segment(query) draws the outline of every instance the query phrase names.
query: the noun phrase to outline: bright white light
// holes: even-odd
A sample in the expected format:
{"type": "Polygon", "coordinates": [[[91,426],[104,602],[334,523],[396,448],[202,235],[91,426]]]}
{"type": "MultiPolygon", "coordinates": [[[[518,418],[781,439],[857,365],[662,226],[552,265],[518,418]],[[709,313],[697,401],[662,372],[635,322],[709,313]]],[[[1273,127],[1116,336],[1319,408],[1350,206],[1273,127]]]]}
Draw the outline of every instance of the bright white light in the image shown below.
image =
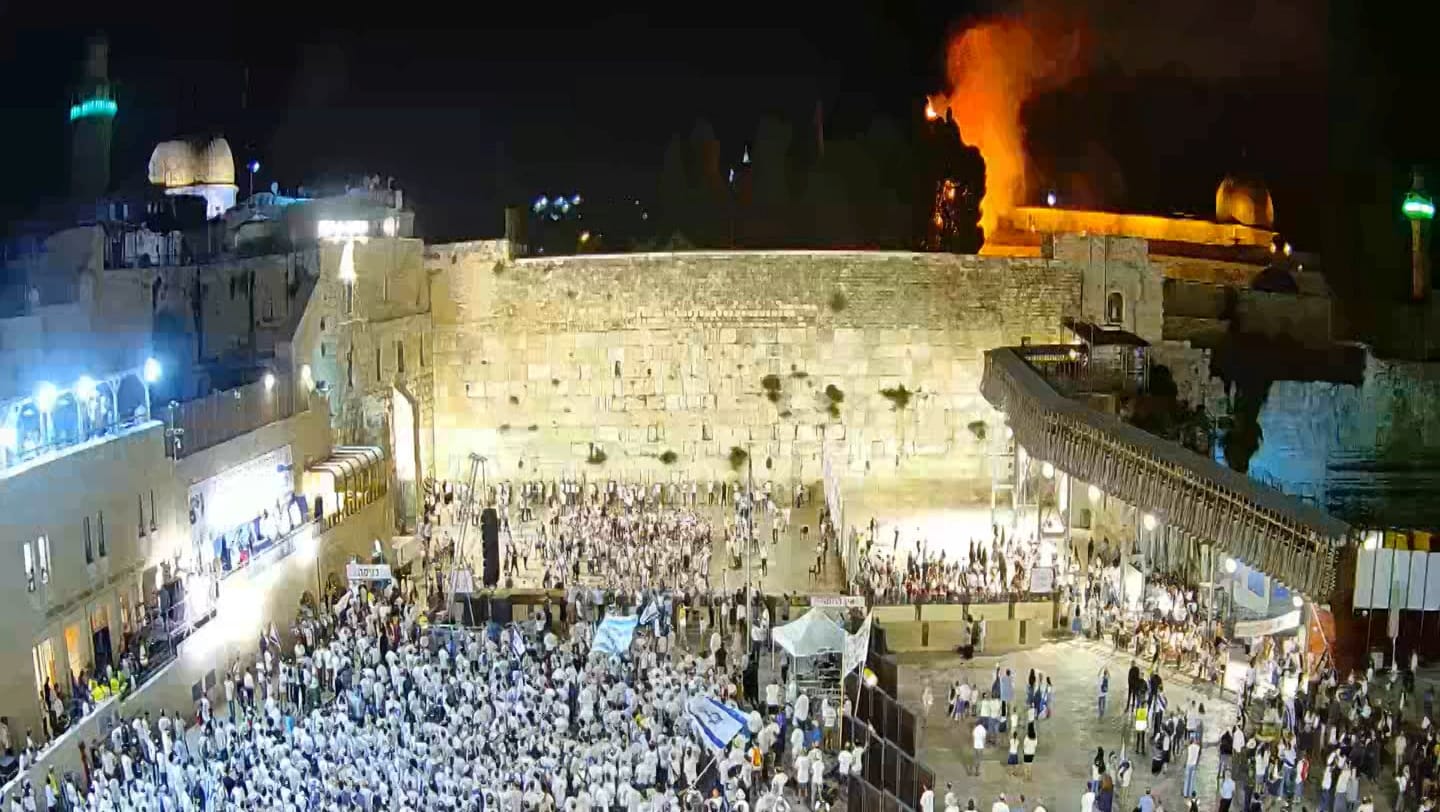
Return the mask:
{"type": "Polygon", "coordinates": [[[1292,606],[1297,609],[1303,608],[1304,604],[1304,599],[1299,595],[1292,595],[1292,606]]]}
{"type": "Polygon", "coordinates": [[[580,194],[577,193],[572,196],[570,203],[576,206],[580,205],[584,201],[580,194]]]}
{"type": "Polygon", "coordinates": [[[875,687],[878,682],[878,677],[873,671],[867,668],[864,672],[864,677],[866,685],[871,688],[875,687]]]}
{"type": "Polygon", "coordinates": [[[1381,535],[1379,531],[1372,531],[1366,535],[1363,545],[1363,549],[1372,551],[1380,548],[1381,544],[1381,535]]]}
{"type": "Polygon", "coordinates": [[[579,236],[579,242],[584,243],[588,242],[591,238],[591,234],[588,230],[580,232],[582,233],[579,236]]]}
{"type": "Polygon", "coordinates": [[[366,220],[319,220],[317,224],[317,235],[320,239],[341,240],[368,236],[370,231],[370,222],[366,220]]]}
{"type": "Polygon", "coordinates": [[[354,258],[354,240],[347,240],[344,244],[339,264],[338,273],[338,278],[347,284],[356,282],[356,274],[354,258]]]}
{"type": "Polygon", "coordinates": [[[394,217],[386,217],[382,223],[382,229],[385,236],[390,237],[395,237],[398,233],[398,220],[394,217]]]}
{"type": "Polygon", "coordinates": [[[1285,256],[1291,256],[1293,251],[1292,247],[1290,243],[1286,242],[1283,247],[1283,252],[1285,256]]]}
{"type": "Polygon", "coordinates": [[[319,548],[319,540],[312,526],[307,526],[298,533],[294,542],[296,551],[301,562],[312,563],[318,558],[319,548]]]}
{"type": "Polygon", "coordinates": [[[88,402],[94,399],[97,393],[97,385],[95,380],[91,377],[87,375],[82,375],[77,382],[75,391],[78,398],[83,402],[88,402]]]}
{"type": "Polygon", "coordinates": [[[1055,471],[1054,466],[1048,462],[1042,463],[1041,472],[1043,477],[1047,479],[1053,478],[1055,471]]]}
{"type": "Polygon", "coordinates": [[[1013,437],[1013,431],[1012,427],[1007,424],[1004,429],[1005,433],[1005,437],[1008,439],[1013,437]]]}
{"type": "Polygon", "coordinates": [[[37,388],[34,397],[36,407],[43,413],[48,414],[54,407],[60,394],[54,384],[47,382],[42,382],[37,388]]]}
{"type": "Polygon", "coordinates": [[[159,381],[162,375],[162,365],[154,356],[146,359],[143,366],[143,376],[146,383],[155,383],[159,381]]]}
{"type": "Polygon", "coordinates": [[[1092,503],[1098,502],[1103,495],[1101,490],[1098,486],[1091,484],[1088,489],[1088,493],[1089,501],[1092,503]]]}
{"type": "Polygon", "coordinates": [[[264,375],[263,382],[266,391],[269,392],[273,390],[276,382],[276,377],[272,372],[268,372],[264,375]]]}
{"type": "Polygon", "coordinates": [[[1057,204],[1057,197],[1053,191],[1046,194],[1046,202],[1048,206],[1053,207],[1057,204]]]}
{"type": "Polygon", "coordinates": [[[1146,531],[1152,531],[1156,528],[1158,521],[1154,515],[1149,513],[1145,513],[1142,518],[1142,523],[1146,531]]]}
{"type": "Polygon", "coordinates": [[[536,199],[532,207],[532,210],[538,213],[544,210],[549,204],[549,199],[543,195],[536,199]]]}
{"type": "Polygon", "coordinates": [[[13,451],[18,447],[18,433],[15,427],[11,426],[0,427],[0,448],[7,449],[13,451]]]}
{"type": "Polygon", "coordinates": [[[301,366],[300,375],[302,384],[308,392],[314,388],[312,368],[308,363],[301,366]]]}
{"type": "Polygon", "coordinates": [[[1238,564],[1234,558],[1227,557],[1224,562],[1224,569],[1229,574],[1234,574],[1238,568],[1238,564]]]}

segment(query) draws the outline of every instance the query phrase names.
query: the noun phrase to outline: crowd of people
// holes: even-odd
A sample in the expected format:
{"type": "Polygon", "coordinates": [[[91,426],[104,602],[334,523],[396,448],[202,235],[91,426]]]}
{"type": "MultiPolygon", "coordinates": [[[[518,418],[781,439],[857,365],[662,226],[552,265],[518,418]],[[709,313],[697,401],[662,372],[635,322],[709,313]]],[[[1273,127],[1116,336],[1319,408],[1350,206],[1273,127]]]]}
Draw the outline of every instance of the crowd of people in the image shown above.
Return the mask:
{"type": "MultiPolygon", "coordinates": [[[[213,696],[201,696],[192,713],[143,714],[118,724],[82,749],[84,770],[17,786],[3,802],[3,809],[128,810],[537,810],[657,812],[705,807],[772,812],[794,800],[814,809],[827,805],[826,779],[859,772],[864,748],[839,742],[836,706],[827,698],[810,696],[783,672],[761,690],[752,630],[769,628],[769,609],[761,602],[747,612],[745,592],[708,589],[711,528],[682,503],[629,499],[623,485],[591,504],[584,488],[555,487],[559,504],[537,510],[548,489],[522,487],[523,520],[545,528],[536,553],[547,572],[561,573],[567,596],[523,623],[472,629],[431,624],[434,607],[426,580],[393,582],[374,591],[354,585],[344,601],[307,600],[285,646],[273,626],[261,639],[253,661],[235,664],[213,696]],[[695,697],[710,697],[744,716],[743,733],[721,748],[707,742],[689,708],[695,697]],[[645,617],[630,648],[618,655],[594,646],[601,621],[609,611],[645,617]]],[[[429,504],[429,520],[440,526],[453,509],[454,499],[429,504]]],[[[760,502],[747,496],[737,514],[760,502]]]]}
{"type": "Polygon", "coordinates": [[[981,602],[1030,592],[1030,572],[1037,566],[1050,565],[1051,561],[1042,562],[1041,546],[1035,537],[1011,533],[998,526],[993,527],[991,539],[971,539],[958,555],[944,547],[933,547],[917,530],[913,539],[902,540],[900,526],[896,526],[888,547],[877,544],[880,529],[873,518],[862,538],[860,560],[852,585],[852,590],[879,604],[981,602]]]}

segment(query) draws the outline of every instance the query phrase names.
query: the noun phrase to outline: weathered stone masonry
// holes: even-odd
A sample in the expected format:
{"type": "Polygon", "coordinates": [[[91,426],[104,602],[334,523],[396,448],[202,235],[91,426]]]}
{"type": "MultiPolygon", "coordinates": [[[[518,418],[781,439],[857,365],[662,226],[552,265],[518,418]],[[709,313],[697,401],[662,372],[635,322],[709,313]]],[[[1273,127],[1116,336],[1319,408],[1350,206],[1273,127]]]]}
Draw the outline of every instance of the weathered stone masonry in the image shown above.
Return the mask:
{"type": "Polygon", "coordinates": [[[987,444],[998,441],[998,417],[979,394],[984,350],[998,346],[1059,341],[1062,317],[1080,312],[1080,268],[1057,260],[896,253],[790,252],[588,256],[503,262],[503,245],[469,243],[431,247],[425,262],[432,275],[437,466],[448,472],[471,450],[488,456],[491,476],[583,474],[602,476],[728,475],[731,447],[749,448],[758,476],[819,478],[822,445],[852,472],[879,475],[945,475],[975,498],[988,491],[987,444]]]}

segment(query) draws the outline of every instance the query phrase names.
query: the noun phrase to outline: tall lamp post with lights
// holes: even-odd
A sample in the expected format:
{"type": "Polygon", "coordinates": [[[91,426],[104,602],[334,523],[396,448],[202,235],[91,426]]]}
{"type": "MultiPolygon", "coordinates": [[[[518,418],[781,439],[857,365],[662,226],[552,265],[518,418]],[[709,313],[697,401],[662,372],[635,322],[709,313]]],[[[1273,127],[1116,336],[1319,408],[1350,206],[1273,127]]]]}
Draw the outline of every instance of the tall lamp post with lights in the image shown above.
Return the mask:
{"type": "Polygon", "coordinates": [[[255,176],[258,172],[261,166],[260,162],[253,158],[247,165],[249,180],[249,195],[253,199],[255,176]]]}
{"type": "Polygon", "coordinates": [[[1402,202],[1402,213],[1410,221],[1412,241],[1412,298],[1417,301],[1422,301],[1428,298],[1430,285],[1428,263],[1425,247],[1431,222],[1435,214],[1435,204],[1424,188],[1424,179],[1417,168],[1412,175],[1412,186],[1402,202]]]}

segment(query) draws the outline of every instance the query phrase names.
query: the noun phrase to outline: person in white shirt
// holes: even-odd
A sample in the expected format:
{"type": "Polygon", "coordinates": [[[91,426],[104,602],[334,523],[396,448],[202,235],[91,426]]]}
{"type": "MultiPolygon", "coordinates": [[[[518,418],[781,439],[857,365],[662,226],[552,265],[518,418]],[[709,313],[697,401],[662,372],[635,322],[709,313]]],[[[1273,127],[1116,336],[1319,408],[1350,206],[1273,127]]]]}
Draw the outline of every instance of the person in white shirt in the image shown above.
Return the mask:
{"type": "Polygon", "coordinates": [[[978,721],[972,731],[973,761],[968,765],[971,775],[980,775],[980,764],[985,750],[987,733],[986,726],[983,721],[978,721]]]}
{"type": "Polygon", "coordinates": [[[934,793],[932,789],[927,786],[922,793],[920,800],[920,808],[919,812],[934,812],[934,793]]]}
{"type": "Polygon", "coordinates": [[[774,715],[780,711],[780,696],[781,690],[779,684],[772,681],[766,686],[765,693],[767,710],[768,714],[774,715]]]}
{"type": "Polygon", "coordinates": [[[1095,794],[1088,783],[1083,794],[1082,792],[1080,812],[1094,812],[1094,808],[1095,794]]]}
{"type": "Polygon", "coordinates": [[[1003,794],[1000,794],[992,805],[991,812],[1010,812],[1010,809],[1003,794]]]}
{"type": "Polygon", "coordinates": [[[1198,741],[1193,740],[1187,745],[1184,778],[1183,798],[1197,798],[1196,776],[1201,750],[1201,746],[1198,741]]]}

